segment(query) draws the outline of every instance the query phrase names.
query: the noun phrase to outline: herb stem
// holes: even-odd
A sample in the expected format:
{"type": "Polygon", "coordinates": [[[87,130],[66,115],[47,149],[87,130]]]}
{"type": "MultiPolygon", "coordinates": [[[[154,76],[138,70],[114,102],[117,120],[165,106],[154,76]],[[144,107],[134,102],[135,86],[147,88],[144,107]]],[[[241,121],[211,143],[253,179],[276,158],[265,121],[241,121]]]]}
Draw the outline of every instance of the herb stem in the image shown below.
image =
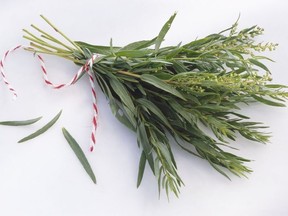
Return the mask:
{"type": "Polygon", "coordinates": [[[118,73],[130,76],[138,78],[140,78],[140,75],[130,72],[126,71],[117,71],[118,73]]]}
{"type": "Polygon", "coordinates": [[[27,39],[34,42],[46,47],[48,47],[52,49],[53,49],[58,52],[65,53],[69,52],[69,51],[61,49],[62,48],[56,47],[41,40],[38,40],[32,37],[24,35],[23,38],[27,39]]]}
{"type": "Polygon", "coordinates": [[[72,48],[67,45],[63,43],[59,40],[46,32],[42,30],[36,26],[32,24],[31,27],[32,27],[44,35],[40,35],[46,39],[58,44],[61,45],[66,48],[72,51],[73,51],[73,48],[72,48]]]}
{"type": "Polygon", "coordinates": [[[43,15],[39,15],[41,16],[41,19],[42,17],[47,24],[48,24],[58,33],[69,42],[81,53],[84,54],[84,53],[76,43],[70,39],[61,31],[55,26],[45,17],[43,15]]]}
{"type": "Polygon", "coordinates": [[[83,62],[74,58],[69,54],[59,53],[51,51],[48,50],[40,46],[38,46],[35,44],[31,43],[31,46],[38,48],[40,50],[38,50],[31,48],[25,48],[25,50],[33,52],[45,54],[57,56],[61,57],[74,62],[74,63],[83,64],[83,62]]]}
{"type": "Polygon", "coordinates": [[[33,34],[27,30],[25,29],[21,30],[24,32],[35,39],[36,40],[40,41],[44,43],[47,43],[45,41],[38,37],[33,34]]]}

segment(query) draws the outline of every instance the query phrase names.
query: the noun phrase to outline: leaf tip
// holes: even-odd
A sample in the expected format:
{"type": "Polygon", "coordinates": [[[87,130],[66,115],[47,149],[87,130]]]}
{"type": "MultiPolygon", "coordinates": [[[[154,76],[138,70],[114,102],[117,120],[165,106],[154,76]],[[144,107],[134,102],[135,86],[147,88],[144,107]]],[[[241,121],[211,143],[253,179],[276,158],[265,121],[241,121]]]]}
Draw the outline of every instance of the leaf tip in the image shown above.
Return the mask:
{"type": "Polygon", "coordinates": [[[18,143],[22,143],[26,140],[22,139],[17,142],[18,143]]]}
{"type": "Polygon", "coordinates": [[[98,184],[97,183],[95,176],[92,180],[94,184],[98,184]]]}

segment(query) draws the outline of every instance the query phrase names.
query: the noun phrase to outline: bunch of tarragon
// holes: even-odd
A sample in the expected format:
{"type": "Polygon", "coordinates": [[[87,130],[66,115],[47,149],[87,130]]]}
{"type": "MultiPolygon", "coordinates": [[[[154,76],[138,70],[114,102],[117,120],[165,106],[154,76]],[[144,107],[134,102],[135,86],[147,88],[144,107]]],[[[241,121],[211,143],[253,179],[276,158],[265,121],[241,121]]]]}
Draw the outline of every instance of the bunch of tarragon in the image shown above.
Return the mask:
{"type": "MultiPolygon", "coordinates": [[[[80,66],[85,65],[94,53],[99,54],[93,65],[93,74],[99,86],[109,101],[113,114],[125,125],[137,134],[137,143],[141,152],[137,185],[140,185],[146,165],[148,165],[157,179],[159,188],[165,189],[167,194],[171,191],[178,196],[180,187],[184,184],[178,172],[171,145],[178,145],[184,150],[207,161],[216,170],[227,177],[229,172],[239,176],[244,176],[252,171],[244,164],[251,161],[223,150],[223,146],[231,147],[229,140],[236,140],[239,134],[249,140],[264,143],[268,141],[269,135],[261,129],[266,127],[258,122],[251,121],[249,117],[241,114],[240,104],[249,104],[256,101],[273,106],[283,106],[288,94],[285,90],[286,86],[271,83],[271,74],[268,68],[264,65],[263,61],[273,61],[259,53],[268,50],[274,50],[277,44],[269,43],[258,43],[253,39],[262,34],[264,29],[254,26],[241,30],[237,30],[237,21],[232,27],[218,33],[209,35],[203,38],[194,40],[183,45],[160,47],[176,15],[175,13],[164,25],[158,35],[153,39],[134,42],[122,47],[114,46],[111,41],[109,46],[93,45],[78,41],[72,41],[50,22],[45,17],[41,16],[55,31],[67,40],[65,44],[55,37],[33,25],[32,26],[41,36],[37,36],[29,31],[25,30],[25,38],[31,41],[29,51],[54,55],[68,59],[80,66]],[[207,128],[213,133],[207,133],[207,128]]],[[[70,135],[70,140],[75,141],[70,135]]]]}

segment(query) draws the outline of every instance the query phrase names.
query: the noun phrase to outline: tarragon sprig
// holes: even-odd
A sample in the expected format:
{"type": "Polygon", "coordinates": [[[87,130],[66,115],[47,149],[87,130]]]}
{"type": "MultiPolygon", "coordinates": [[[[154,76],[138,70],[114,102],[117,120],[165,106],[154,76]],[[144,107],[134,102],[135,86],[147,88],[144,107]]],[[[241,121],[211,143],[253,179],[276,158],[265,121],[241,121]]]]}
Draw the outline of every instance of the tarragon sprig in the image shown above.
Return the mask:
{"type": "Polygon", "coordinates": [[[177,164],[174,158],[171,144],[177,144],[184,150],[194,155],[204,159],[219,172],[229,178],[227,170],[238,176],[244,176],[252,171],[245,165],[249,160],[222,149],[222,145],[231,147],[228,140],[236,140],[239,134],[248,139],[266,144],[271,136],[261,130],[267,126],[251,121],[249,117],[241,114],[239,104],[244,103],[249,104],[256,101],[273,106],[283,106],[288,96],[287,86],[271,83],[271,73],[268,68],[263,62],[272,60],[259,53],[268,50],[274,50],[278,44],[268,43],[257,43],[254,38],[264,33],[262,28],[255,26],[238,31],[238,21],[230,28],[183,45],[179,44],[175,46],[160,47],[176,15],[175,13],[164,25],[158,35],[154,39],[134,42],[122,47],[113,46],[111,41],[110,46],[93,45],[83,42],[71,40],[42,15],[42,17],[54,30],[67,40],[68,44],[64,43],[37,27],[31,25],[41,36],[36,36],[25,29],[25,38],[31,41],[31,48],[27,50],[35,52],[55,55],[72,61],[78,65],[84,65],[94,52],[101,56],[96,59],[93,65],[94,75],[101,89],[108,99],[113,113],[119,120],[137,134],[137,143],[142,152],[140,159],[137,186],[140,186],[146,164],[148,164],[158,181],[159,188],[165,188],[167,196],[171,190],[177,197],[183,182],[177,171],[177,164]],[[202,129],[203,125],[210,129],[214,136],[202,129]],[[169,135],[175,140],[168,139],[169,135]]]}

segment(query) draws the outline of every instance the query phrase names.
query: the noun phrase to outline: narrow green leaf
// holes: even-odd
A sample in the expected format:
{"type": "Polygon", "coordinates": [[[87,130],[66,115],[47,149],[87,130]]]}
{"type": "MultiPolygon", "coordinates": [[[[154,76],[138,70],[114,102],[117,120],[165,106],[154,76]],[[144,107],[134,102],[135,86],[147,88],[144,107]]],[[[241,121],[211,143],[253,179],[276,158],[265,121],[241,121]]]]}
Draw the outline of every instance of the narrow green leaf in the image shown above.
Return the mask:
{"type": "Polygon", "coordinates": [[[279,84],[266,84],[265,87],[270,88],[278,88],[276,89],[280,88],[278,89],[283,88],[288,88],[288,86],[279,84]]]}
{"type": "Polygon", "coordinates": [[[118,57],[124,56],[127,57],[131,57],[136,58],[143,57],[147,55],[152,53],[154,51],[150,50],[122,50],[117,52],[114,54],[118,57]]]}
{"type": "Polygon", "coordinates": [[[264,59],[272,62],[276,62],[274,60],[265,56],[254,56],[255,59],[264,59]]]}
{"type": "Polygon", "coordinates": [[[214,164],[209,158],[207,159],[211,166],[217,171],[228,179],[231,180],[229,176],[222,170],[221,169],[219,166],[220,165],[214,164]]]}
{"type": "Polygon", "coordinates": [[[217,111],[221,112],[224,111],[228,111],[232,108],[223,106],[211,104],[207,104],[207,105],[198,106],[199,109],[202,109],[210,111],[217,111]]]}
{"type": "Polygon", "coordinates": [[[268,72],[271,72],[269,70],[264,64],[257,60],[253,59],[249,59],[250,62],[255,65],[259,67],[268,72]]]}
{"type": "Polygon", "coordinates": [[[148,100],[143,98],[139,98],[138,100],[137,98],[137,102],[148,109],[149,110],[153,113],[168,127],[172,129],[172,127],[165,116],[162,112],[155,104],[148,100]]]}
{"type": "Polygon", "coordinates": [[[144,40],[131,43],[127,45],[120,49],[123,50],[137,50],[145,48],[147,48],[152,45],[156,43],[155,42],[157,38],[156,36],[155,38],[154,38],[151,40],[144,40]]]}
{"type": "Polygon", "coordinates": [[[160,169],[160,161],[158,157],[156,157],[154,161],[154,169],[155,173],[154,174],[156,178],[159,178],[160,174],[161,176],[160,169]]]}
{"type": "Polygon", "coordinates": [[[256,28],[258,26],[256,25],[253,26],[248,28],[246,28],[240,31],[240,33],[246,33],[256,28]]]}
{"type": "Polygon", "coordinates": [[[173,60],[173,67],[177,73],[177,74],[181,74],[182,73],[187,72],[187,69],[181,61],[173,60]]]}
{"type": "Polygon", "coordinates": [[[27,141],[36,137],[44,133],[45,132],[56,123],[60,116],[62,112],[62,109],[53,119],[44,126],[35,132],[29,135],[18,141],[18,143],[21,143],[27,141]]]}
{"type": "Polygon", "coordinates": [[[179,54],[182,50],[184,48],[181,47],[181,43],[179,43],[176,47],[169,52],[169,54],[167,54],[166,58],[168,59],[173,58],[179,54]]]}
{"type": "Polygon", "coordinates": [[[65,138],[74,152],[77,157],[85,170],[90,177],[92,181],[96,184],[96,178],[90,165],[84,153],[77,142],[76,141],[71,135],[65,128],[62,128],[62,131],[65,138]]]}
{"type": "Polygon", "coordinates": [[[127,127],[133,131],[135,131],[135,128],[132,124],[129,119],[124,113],[120,114],[119,110],[115,115],[118,120],[127,127]]]}
{"type": "Polygon", "coordinates": [[[216,37],[212,35],[210,35],[204,38],[195,40],[183,46],[185,48],[187,48],[187,51],[192,50],[193,53],[195,51],[191,49],[193,48],[200,47],[211,42],[211,41],[215,40],[216,37]]]}
{"type": "Polygon", "coordinates": [[[145,156],[148,162],[150,167],[154,174],[154,161],[152,152],[153,148],[150,143],[149,140],[144,123],[143,122],[139,122],[137,126],[137,137],[138,143],[140,143],[142,147],[144,152],[145,152],[145,156]]]}
{"type": "Polygon", "coordinates": [[[111,39],[110,37],[110,52],[114,55],[113,41],[112,37],[111,39]]]}
{"type": "Polygon", "coordinates": [[[178,97],[184,100],[186,100],[182,94],[173,87],[166,83],[160,79],[152,75],[148,74],[144,74],[140,76],[141,80],[150,84],[160,89],[178,97]]]}
{"type": "Polygon", "coordinates": [[[136,108],[135,107],[129,93],[125,87],[117,78],[118,77],[113,76],[113,78],[110,74],[111,79],[109,80],[110,82],[110,84],[114,91],[120,98],[123,103],[132,111],[136,108]]]}
{"type": "Polygon", "coordinates": [[[11,126],[21,126],[30,125],[40,120],[43,117],[38,117],[38,118],[26,120],[20,121],[4,121],[0,122],[0,125],[11,126]]]}
{"type": "Polygon", "coordinates": [[[163,72],[159,72],[157,73],[156,73],[153,75],[162,80],[168,80],[172,78],[174,76],[169,73],[163,72]]]}
{"type": "Polygon", "coordinates": [[[285,107],[285,104],[269,100],[262,97],[260,97],[255,95],[251,96],[258,101],[267,105],[273,106],[284,107],[285,107]]]}
{"type": "Polygon", "coordinates": [[[138,138],[142,146],[144,151],[146,154],[147,155],[151,154],[152,150],[152,147],[149,141],[149,138],[148,138],[144,123],[142,122],[140,122],[137,127],[137,130],[138,138]]]}
{"type": "Polygon", "coordinates": [[[235,112],[230,112],[230,113],[243,119],[249,119],[249,117],[235,112]]]}
{"type": "Polygon", "coordinates": [[[160,31],[155,43],[155,52],[157,53],[159,50],[160,46],[164,39],[171,26],[172,23],[176,15],[176,13],[174,13],[170,18],[164,25],[160,31]]]}
{"type": "Polygon", "coordinates": [[[191,113],[178,103],[177,102],[177,101],[170,100],[169,103],[169,104],[175,111],[176,112],[181,116],[187,121],[191,123],[192,123],[193,118],[192,117],[191,113]]]}
{"type": "Polygon", "coordinates": [[[150,62],[155,63],[157,63],[167,65],[171,65],[173,64],[169,61],[168,61],[161,59],[151,59],[150,62]]]}
{"type": "MultiPolygon", "coordinates": [[[[283,99],[285,97],[281,98],[277,96],[273,96],[271,95],[269,96],[275,100],[283,102],[287,102],[285,101],[287,100],[283,99]]],[[[287,95],[288,97],[288,92],[287,95]]]]}
{"type": "Polygon", "coordinates": [[[137,188],[139,187],[142,181],[143,176],[145,168],[146,162],[145,152],[143,150],[142,152],[139,163],[138,175],[137,182],[137,188]]]}
{"type": "MultiPolygon", "coordinates": [[[[91,53],[96,53],[104,55],[110,55],[111,53],[111,47],[109,46],[92,45],[84,42],[78,41],[75,42],[75,43],[80,46],[84,48],[85,48],[89,49],[91,53]]],[[[112,51],[113,53],[116,52],[121,48],[119,47],[112,47],[112,51]]]]}
{"type": "MultiPolygon", "coordinates": [[[[166,145],[160,142],[156,142],[153,144],[155,144],[161,153],[161,155],[166,161],[169,166],[170,169],[169,170],[172,174],[173,172],[173,166],[172,166],[173,164],[171,156],[169,150],[168,151],[167,146],[164,146],[166,145]]],[[[167,167],[166,167],[167,169],[169,168],[167,167]]]]}
{"type": "Polygon", "coordinates": [[[135,116],[134,111],[132,111],[128,108],[126,107],[128,106],[123,105],[123,110],[122,110],[131,124],[133,128],[136,128],[136,120],[135,116]]]}

